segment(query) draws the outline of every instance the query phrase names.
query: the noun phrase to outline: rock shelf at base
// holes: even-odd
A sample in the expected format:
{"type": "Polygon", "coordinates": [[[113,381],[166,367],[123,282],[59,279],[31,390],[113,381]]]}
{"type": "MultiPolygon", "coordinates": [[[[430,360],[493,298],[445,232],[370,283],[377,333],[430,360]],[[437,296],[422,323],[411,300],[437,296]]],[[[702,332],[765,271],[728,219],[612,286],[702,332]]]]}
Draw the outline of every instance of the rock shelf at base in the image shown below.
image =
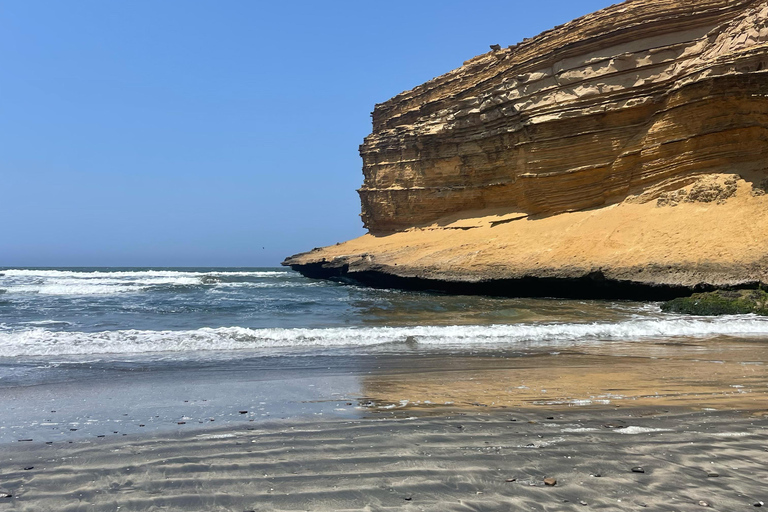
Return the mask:
{"type": "MultiPolygon", "coordinates": [[[[365,235],[357,239],[290,257],[283,263],[311,278],[331,279],[377,287],[505,296],[661,300],[712,290],[755,288],[768,281],[768,259],[765,254],[768,237],[768,197],[755,188],[754,180],[733,177],[733,193],[723,201],[684,201],[671,205],[663,201],[641,202],[634,196],[617,205],[541,217],[483,211],[467,218],[449,218],[431,225],[383,236],[365,235]]],[[[687,188],[695,190],[698,182],[716,180],[718,176],[707,175],[687,188]]]]}
{"type": "MultiPolygon", "coordinates": [[[[690,295],[692,289],[684,286],[664,285],[652,285],[630,281],[608,280],[600,271],[577,278],[557,278],[527,277],[516,279],[503,279],[471,282],[443,280],[414,277],[403,277],[386,272],[369,270],[350,273],[348,266],[334,267],[325,266],[321,263],[313,263],[305,265],[294,265],[295,269],[307,277],[318,279],[324,279],[376,288],[432,292],[465,295],[484,295],[502,297],[554,297],[574,299],[621,299],[644,300],[665,300],[690,295]]],[[[700,286],[693,289],[697,291],[712,290],[712,287],[700,286]]]]}

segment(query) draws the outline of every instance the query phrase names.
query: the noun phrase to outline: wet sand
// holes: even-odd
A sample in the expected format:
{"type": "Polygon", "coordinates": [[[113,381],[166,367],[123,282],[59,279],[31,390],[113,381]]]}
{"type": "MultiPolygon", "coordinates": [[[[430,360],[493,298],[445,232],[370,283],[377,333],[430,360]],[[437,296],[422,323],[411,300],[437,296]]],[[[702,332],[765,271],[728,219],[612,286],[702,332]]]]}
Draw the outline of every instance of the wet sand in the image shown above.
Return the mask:
{"type": "Polygon", "coordinates": [[[249,363],[184,372],[146,371],[118,379],[109,372],[89,373],[86,378],[16,389],[2,391],[0,406],[15,405],[14,436],[36,425],[31,442],[17,438],[0,444],[0,497],[0,511],[108,511],[387,510],[677,510],[747,510],[768,499],[765,482],[768,459],[768,344],[761,340],[714,338],[706,340],[593,344],[525,351],[429,353],[405,345],[393,353],[249,363]],[[41,427],[50,411],[35,412],[53,399],[63,412],[80,403],[75,415],[93,418],[71,432],[66,423],[41,427]],[[131,428],[114,428],[86,404],[99,398],[105,419],[123,419],[131,428]],[[556,478],[556,486],[545,485],[545,478],[556,478]]]}
{"type": "Polygon", "coordinates": [[[0,492],[14,495],[0,500],[0,510],[112,511],[353,510],[432,510],[436,511],[507,510],[701,510],[703,506],[725,511],[752,509],[755,503],[768,500],[764,471],[768,462],[768,417],[731,412],[637,411],[575,410],[549,414],[543,411],[485,412],[447,411],[432,417],[288,422],[159,437],[136,437],[126,440],[95,440],[49,446],[17,445],[5,451],[0,492]],[[545,485],[545,478],[556,478],[556,486],[545,485]]]}

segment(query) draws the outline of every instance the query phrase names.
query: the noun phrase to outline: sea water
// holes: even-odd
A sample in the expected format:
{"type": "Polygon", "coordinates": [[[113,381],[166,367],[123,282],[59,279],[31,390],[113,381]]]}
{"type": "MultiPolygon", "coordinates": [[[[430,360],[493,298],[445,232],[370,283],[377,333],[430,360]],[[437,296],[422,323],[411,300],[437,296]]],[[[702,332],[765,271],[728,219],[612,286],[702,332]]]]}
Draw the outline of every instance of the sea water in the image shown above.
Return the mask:
{"type": "Polygon", "coordinates": [[[209,417],[241,418],[239,407],[249,410],[242,418],[327,413],[345,408],[334,402],[366,394],[359,384],[360,376],[376,371],[384,357],[390,366],[419,357],[482,354],[523,357],[586,346],[695,340],[722,335],[752,339],[768,337],[768,319],[749,315],[712,318],[664,314],[657,303],[501,298],[382,290],[308,279],[286,268],[0,268],[0,403],[7,411],[0,419],[0,442],[39,433],[71,436],[92,424],[111,432],[133,432],[151,422],[175,426],[193,417],[197,424],[209,417]],[[106,428],[122,416],[128,417],[117,429],[106,428]]]}
{"type": "Polygon", "coordinates": [[[658,304],[615,301],[585,301],[546,299],[519,299],[432,294],[373,289],[305,278],[296,272],[281,268],[169,268],[165,269],[109,268],[23,269],[0,268],[0,356],[3,362],[31,359],[42,361],[68,360],[193,359],[237,358],[274,353],[315,354],[331,349],[337,353],[360,351],[399,351],[398,344],[406,343],[426,350],[528,348],[649,338],[700,337],[715,335],[768,335],[768,319],[748,315],[721,318],[689,317],[662,313],[658,304]]]}

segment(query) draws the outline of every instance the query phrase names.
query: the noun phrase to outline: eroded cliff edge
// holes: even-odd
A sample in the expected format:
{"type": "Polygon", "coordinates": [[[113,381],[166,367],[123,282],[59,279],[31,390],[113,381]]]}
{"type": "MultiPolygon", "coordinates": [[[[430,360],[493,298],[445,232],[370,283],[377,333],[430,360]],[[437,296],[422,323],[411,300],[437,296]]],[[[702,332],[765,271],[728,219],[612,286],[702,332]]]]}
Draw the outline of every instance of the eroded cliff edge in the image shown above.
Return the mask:
{"type": "Polygon", "coordinates": [[[352,241],[290,257],[283,263],[311,277],[351,279],[373,285],[512,295],[667,297],[695,290],[752,285],[768,281],[768,198],[765,194],[768,161],[768,0],[631,0],[578,19],[512,47],[494,50],[465,62],[463,66],[374,107],[373,130],[359,150],[363,159],[362,219],[370,234],[352,241]]]}

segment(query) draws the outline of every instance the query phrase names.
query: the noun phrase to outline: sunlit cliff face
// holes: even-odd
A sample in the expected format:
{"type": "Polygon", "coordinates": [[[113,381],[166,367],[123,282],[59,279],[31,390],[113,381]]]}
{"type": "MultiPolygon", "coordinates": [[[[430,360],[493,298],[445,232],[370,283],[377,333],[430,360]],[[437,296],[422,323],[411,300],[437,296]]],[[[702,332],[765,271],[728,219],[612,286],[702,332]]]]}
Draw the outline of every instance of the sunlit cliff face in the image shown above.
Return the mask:
{"type": "Polygon", "coordinates": [[[762,170],[768,149],[768,3],[744,0],[733,2],[707,0],[663,2],[640,0],[622,3],[555,28],[521,44],[475,57],[463,66],[376,106],[373,116],[373,132],[361,147],[365,180],[360,192],[363,223],[373,233],[384,233],[430,223],[451,213],[503,208],[530,214],[545,215],[615,203],[665,180],[675,189],[675,180],[702,173],[723,173],[762,170]]]}

